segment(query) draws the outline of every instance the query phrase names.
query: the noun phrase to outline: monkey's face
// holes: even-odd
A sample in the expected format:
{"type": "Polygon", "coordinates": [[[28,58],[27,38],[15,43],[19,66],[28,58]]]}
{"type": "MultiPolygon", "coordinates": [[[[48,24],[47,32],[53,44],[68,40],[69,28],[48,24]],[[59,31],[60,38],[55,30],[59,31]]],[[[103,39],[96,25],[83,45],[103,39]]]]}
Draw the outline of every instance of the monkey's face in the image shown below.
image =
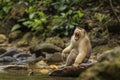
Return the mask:
{"type": "Polygon", "coordinates": [[[85,33],[85,30],[81,28],[76,28],[74,32],[74,38],[77,42],[80,38],[84,37],[85,33]]]}

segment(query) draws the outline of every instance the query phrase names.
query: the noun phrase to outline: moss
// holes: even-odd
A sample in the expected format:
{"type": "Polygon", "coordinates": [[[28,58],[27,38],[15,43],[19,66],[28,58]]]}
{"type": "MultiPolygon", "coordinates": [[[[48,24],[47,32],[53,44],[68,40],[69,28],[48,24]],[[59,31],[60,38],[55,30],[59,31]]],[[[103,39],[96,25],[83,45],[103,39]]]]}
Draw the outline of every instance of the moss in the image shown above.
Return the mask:
{"type": "Polygon", "coordinates": [[[108,45],[99,45],[101,46],[97,46],[94,48],[93,49],[94,52],[103,52],[103,51],[111,49],[108,45]]]}
{"type": "Polygon", "coordinates": [[[106,51],[105,54],[106,55],[108,56],[103,56],[103,58],[105,58],[103,61],[99,62],[95,65],[92,67],[88,69],[80,75],[80,80],[115,80],[120,79],[120,71],[119,73],[120,69],[120,47],[117,47],[111,50],[106,51]]]}
{"type": "Polygon", "coordinates": [[[23,37],[17,44],[18,47],[24,46],[28,46],[30,42],[32,37],[32,33],[28,32],[29,33],[26,33],[23,37]]]}
{"type": "Polygon", "coordinates": [[[64,42],[61,38],[56,36],[57,37],[53,37],[47,38],[45,42],[47,43],[51,43],[62,48],[65,46],[64,42]]]}

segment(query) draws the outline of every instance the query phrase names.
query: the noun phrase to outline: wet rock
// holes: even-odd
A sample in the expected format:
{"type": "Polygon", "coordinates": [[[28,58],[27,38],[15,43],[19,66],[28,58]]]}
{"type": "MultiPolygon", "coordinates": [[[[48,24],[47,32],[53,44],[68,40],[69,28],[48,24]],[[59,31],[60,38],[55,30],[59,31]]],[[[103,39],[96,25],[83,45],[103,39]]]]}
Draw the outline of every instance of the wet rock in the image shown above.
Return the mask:
{"type": "Polygon", "coordinates": [[[92,67],[88,69],[84,72],[81,74],[79,78],[81,79],[79,80],[113,80],[120,79],[120,71],[119,73],[120,69],[120,47],[115,47],[114,49],[103,52],[103,53],[99,58],[98,56],[98,60],[99,62],[97,64],[92,67]]]}
{"type": "Polygon", "coordinates": [[[8,56],[11,56],[12,58],[13,55],[18,53],[16,48],[11,48],[11,49],[7,51],[3,54],[0,55],[0,59],[2,57],[8,56]]]}
{"type": "Polygon", "coordinates": [[[10,56],[5,56],[4,58],[3,56],[3,61],[0,62],[12,62],[16,61],[16,59],[10,56]]]}
{"type": "Polygon", "coordinates": [[[114,60],[114,58],[118,56],[120,52],[120,47],[115,47],[114,49],[103,52],[100,56],[97,57],[97,60],[100,62],[106,60],[106,61],[110,61],[114,60]]]}
{"type": "Polygon", "coordinates": [[[11,42],[21,37],[22,36],[22,32],[20,31],[13,31],[15,32],[11,32],[9,35],[9,42],[11,42]]]}
{"type": "Polygon", "coordinates": [[[49,65],[49,68],[52,69],[58,69],[59,67],[55,65],[49,65]]]}
{"type": "Polygon", "coordinates": [[[60,53],[58,52],[57,52],[53,54],[44,53],[46,54],[46,58],[44,59],[47,60],[49,62],[58,62],[62,61],[62,58],[60,53]]]}
{"type": "Polygon", "coordinates": [[[23,60],[22,63],[27,63],[34,64],[44,59],[41,55],[40,57],[36,58],[30,57],[26,59],[28,60],[23,60]]]}
{"type": "Polygon", "coordinates": [[[44,61],[42,60],[38,62],[35,64],[36,69],[37,68],[42,69],[47,69],[48,68],[48,64],[44,61]]]}
{"type": "Polygon", "coordinates": [[[1,69],[6,70],[27,70],[29,68],[25,65],[2,65],[4,66],[0,66],[1,69]]]}
{"type": "Polygon", "coordinates": [[[61,67],[57,69],[52,72],[49,73],[49,76],[53,76],[66,77],[77,77],[84,71],[95,64],[97,62],[95,61],[93,62],[83,63],[79,65],[79,67],[75,69],[71,66],[69,66],[61,67]]]}
{"type": "Polygon", "coordinates": [[[31,54],[23,53],[17,53],[19,54],[15,54],[13,57],[19,62],[25,61],[28,60],[28,57],[32,57],[32,55],[31,54]]]}
{"type": "Polygon", "coordinates": [[[7,41],[7,37],[3,34],[0,34],[0,44],[6,42],[7,41]]]}
{"type": "Polygon", "coordinates": [[[53,44],[49,43],[43,43],[39,45],[37,45],[37,48],[43,52],[47,52],[51,53],[58,52],[62,50],[61,48],[53,44]]]}
{"type": "Polygon", "coordinates": [[[35,46],[33,46],[30,48],[30,52],[33,54],[34,52],[36,55],[36,57],[42,56],[44,57],[46,56],[42,53],[45,52],[46,52],[50,54],[52,53],[53,54],[55,52],[60,52],[62,49],[59,47],[53,44],[49,43],[42,43],[35,46]]]}
{"type": "Polygon", "coordinates": [[[44,69],[40,70],[40,73],[44,74],[48,74],[49,72],[49,70],[47,69],[44,69]]]}
{"type": "Polygon", "coordinates": [[[6,52],[6,49],[2,48],[0,48],[0,55],[6,52]]]}
{"type": "Polygon", "coordinates": [[[20,54],[16,54],[12,57],[18,58],[23,57],[31,57],[31,54],[25,53],[18,53],[20,54]]]}
{"type": "Polygon", "coordinates": [[[0,62],[4,62],[4,59],[2,58],[0,58],[0,62]]]}
{"type": "Polygon", "coordinates": [[[33,46],[29,49],[31,54],[34,55],[35,55],[36,58],[41,57],[39,56],[45,57],[45,53],[44,55],[40,49],[36,49],[36,48],[37,47],[33,46]]]}
{"type": "Polygon", "coordinates": [[[47,43],[51,43],[59,47],[64,48],[65,46],[63,39],[60,39],[62,38],[55,36],[57,37],[53,37],[47,38],[45,42],[47,43]]]}

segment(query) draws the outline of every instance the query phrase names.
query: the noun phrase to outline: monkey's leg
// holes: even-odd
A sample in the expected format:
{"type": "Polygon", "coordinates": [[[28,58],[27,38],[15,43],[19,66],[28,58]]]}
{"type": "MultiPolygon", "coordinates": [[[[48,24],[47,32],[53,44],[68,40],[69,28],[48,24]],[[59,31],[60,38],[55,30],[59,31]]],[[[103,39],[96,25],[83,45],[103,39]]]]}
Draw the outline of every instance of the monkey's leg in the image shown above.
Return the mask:
{"type": "Polygon", "coordinates": [[[74,49],[72,50],[71,51],[67,58],[66,62],[66,66],[71,66],[74,62],[78,54],[77,50],[74,49]]]}

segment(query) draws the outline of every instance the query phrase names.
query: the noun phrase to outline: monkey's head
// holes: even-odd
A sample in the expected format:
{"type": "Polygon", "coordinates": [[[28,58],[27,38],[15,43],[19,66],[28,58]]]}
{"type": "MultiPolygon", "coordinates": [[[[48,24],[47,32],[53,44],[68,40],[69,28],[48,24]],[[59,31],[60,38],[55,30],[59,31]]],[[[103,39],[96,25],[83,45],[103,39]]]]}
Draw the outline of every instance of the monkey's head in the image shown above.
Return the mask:
{"type": "Polygon", "coordinates": [[[75,40],[78,41],[79,39],[84,37],[86,32],[85,31],[83,28],[76,28],[74,31],[74,35],[73,35],[75,40]]]}

